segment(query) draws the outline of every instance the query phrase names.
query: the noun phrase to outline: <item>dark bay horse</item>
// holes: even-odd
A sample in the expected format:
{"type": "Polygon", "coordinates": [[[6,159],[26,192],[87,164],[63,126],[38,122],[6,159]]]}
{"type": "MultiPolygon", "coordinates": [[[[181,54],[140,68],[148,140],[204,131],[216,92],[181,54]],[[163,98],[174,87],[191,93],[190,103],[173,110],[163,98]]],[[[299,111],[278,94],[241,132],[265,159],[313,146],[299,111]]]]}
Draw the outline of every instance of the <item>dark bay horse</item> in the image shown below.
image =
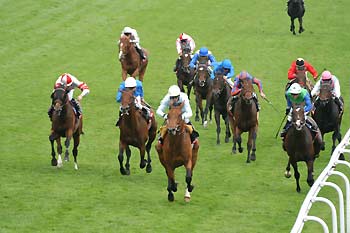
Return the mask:
{"type": "Polygon", "coordinates": [[[304,114],[304,104],[300,105],[293,105],[292,118],[292,125],[289,129],[286,135],[284,140],[283,145],[284,150],[288,153],[289,158],[285,173],[286,178],[291,178],[290,165],[292,165],[294,170],[294,175],[296,182],[297,187],[295,191],[300,192],[300,187],[299,182],[300,174],[298,171],[298,167],[297,162],[304,161],[307,165],[308,174],[307,178],[307,182],[310,187],[314,184],[313,171],[314,161],[316,156],[320,151],[320,146],[315,139],[314,142],[310,131],[306,125],[306,118],[304,114]]]}
{"type": "Polygon", "coordinates": [[[193,170],[195,166],[197,159],[199,147],[199,143],[191,144],[190,135],[190,130],[182,118],[182,112],[181,110],[184,104],[184,103],[178,106],[171,105],[169,110],[167,119],[166,124],[167,132],[164,137],[163,146],[156,145],[156,149],[158,153],[160,162],[164,166],[168,179],[168,184],[167,188],[168,192],[168,201],[174,201],[174,196],[173,192],[177,192],[177,184],[175,181],[175,168],[182,166],[186,167],[186,179],[187,187],[185,193],[185,201],[189,202],[190,198],[190,194],[194,187],[191,183],[192,181],[193,170]]]}
{"type": "MultiPolygon", "coordinates": [[[[220,144],[220,134],[221,130],[220,123],[220,117],[221,115],[225,123],[226,128],[225,135],[225,143],[229,142],[229,137],[230,139],[231,135],[228,117],[227,106],[227,102],[230,96],[230,88],[229,86],[224,79],[222,74],[216,73],[213,82],[213,93],[212,104],[214,107],[215,115],[217,139],[217,144],[220,144]]],[[[211,105],[210,110],[212,107],[211,105]]]]}
{"type": "MultiPolygon", "coordinates": [[[[119,44],[119,53],[121,54],[120,59],[121,66],[122,70],[122,78],[124,81],[127,77],[127,73],[128,74],[133,77],[139,77],[139,81],[143,81],[145,73],[148,64],[148,60],[147,58],[144,62],[142,60],[134,45],[127,36],[123,35],[120,37],[119,44]]],[[[144,53],[148,58],[148,53],[146,49],[142,48],[142,49],[144,53]]]]}
{"type": "Polygon", "coordinates": [[[78,148],[80,141],[80,134],[82,134],[82,130],[83,122],[82,118],[78,119],[75,114],[73,107],[69,100],[66,90],[62,88],[57,88],[51,95],[52,103],[54,110],[52,116],[52,120],[51,133],[49,137],[51,145],[51,153],[52,157],[51,164],[53,166],[62,167],[63,165],[61,157],[62,152],[61,137],[66,137],[65,144],[66,149],[65,154],[65,161],[69,161],[69,151],[70,141],[73,136],[74,146],[72,151],[74,158],[74,166],[75,170],[78,170],[77,158],[78,154],[78,148]],[[54,148],[54,141],[56,141],[57,147],[58,161],[55,156],[56,154],[54,148]]]}
{"type": "MultiPolygon", "coordinates": [[[[206,64],[199,64],[197,69],[197,73],[195,78],[194,81],[196,100],[196,110],[195,121],[199,121],[200,120],[199,115],[198,116],[200,110],[200,114],[203,126],[206,127],[208,123],[207,118],[209,111],[209,107],[211,104],[212,98],[212,94],[213,82],[208,71],[208,65],[206,64]],[[206,104],[204,110],[203,109],[203,100],[206,100],[206,104]]],[[[211,113],[210,116],[210,121],[212,120],[211,117],[211,113]]]]}
{"type": "Polygon", "coordinates": [[[131,90],[122,91],[122,98],[120,107],[121,115],[119,125],[120,132],[119,143],[119,153],[118,158],[120,166],[120,171],[122,175],[130,175],[130,163],[131,151],[129,147],[130,145],[135,147],[139,149],[140,153],[140,168],[143,169],[147,162],[146,172],[148,173],[152,172],[151,160],[150,153],[152,143],[156,137],[157,125],[154,116],[153,110],[151,110],[151,121],[150,125],[142,115],[141,111],[136,107],[135,102],[135,98],[131,90]],[[125,150],[127,158],[124,169],[123,162],[123,154],[125,150]],[[145,155],[145,152],[147,152],[147,161],[144,159],[145,155]]]}
{"type": "Polygon", "coordinates": [[[244,132],[248,132],[247,150],[248,150],[247,158],[246,162],[249,164],[250,160],[255,161],[256,159],[255,150],[256,152],[256,142],[258,127],[258,123],[257,108],[253,98],[255,94],[253,86],[252,81],[245,78],[242,82],[242,88],[237,101],[235,104],[234,113],[233,115],[230,110],[230,101],[228,101],[227,106],[227,111],[229,112],[229,116],[228,116],[232,131],[233,135],[233,144],[232,151],[235,155],[236,151],[236,143],[238,143],[238,149],[240,153],[244,150],[241,146],[242,141],[241,134],[244,132]]]}
{"type": "MultiPolygon", "coordinates": [[[[323,138],[324,134],[331,132],[333,132],[332,137],[333,144],[331,154],[335,150],[336,146],[335,143],[337,139],[339,144],[342,138],[341,134],[340,129],[342,117],[338,106],[335,102],[332,95],[332,88],[331,84],[327,83],[322,83],[321,81],[320,92],[318,97],[314,103],[315,109],[313,112],[312,116],[316,122],[320,129],[323,138]]],[[[343,154],[341,154],[340,159],[344,159],[343,154]]]]}
{"type": "Polygon", "coordinates": [[[177,79],[177,84],[182,92],[185,92],[184,87],[185,86],[187,86],[187,94],[189,99],[190,99],[190,95],[193,84],[193,81],[194,71],[191,70],[189,65],[191,61],[191,49],[190,44],[186,43],[181,45],[183,46],[182,50],[182,53],[180,57],[180,65],[176,73],[177,79]]]}
{"type": "Polygon", "coordinates": [[[303,18],[305,11],[304,3],[303,0],[290,0],[287,2],[287,6],[288,10],[287,11],[291,21],[290,30],[295,35],[296,35],[295,30],[294,20],[297,18],[299,22],[299,33],[301,33],[304,31],[303,24],[303,18]]]}

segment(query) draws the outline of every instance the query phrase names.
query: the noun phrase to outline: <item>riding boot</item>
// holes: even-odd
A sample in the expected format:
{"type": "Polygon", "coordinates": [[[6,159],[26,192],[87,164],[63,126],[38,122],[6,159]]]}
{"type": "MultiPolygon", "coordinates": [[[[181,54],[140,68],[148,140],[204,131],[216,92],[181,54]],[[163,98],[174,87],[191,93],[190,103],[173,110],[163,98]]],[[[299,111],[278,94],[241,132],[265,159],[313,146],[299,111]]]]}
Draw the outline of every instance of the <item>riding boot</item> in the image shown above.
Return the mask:
{"type": "Polygon", "coordinates": [[[322,135],[320,130],[318,129],[320,128],[318,128],[316,136],[316,139],[318,143],[320,146],[320,150],[324,151],[325,149],[325,144],[322,138],[322,135]]]}
{"type": "Polygon", "coordinates": [[[256,96],[255,94],[253,97],[253,98],[256,105],[257,112],[259,112],[260,108],[260,105],[256,96]]]}
{"type": "Polygon", "coordinates": [[[71,102],[76,111],[77,118],[79,119],[82,114],[81,108],[78,102],[73,98],[72,98],[71,102]]]}
{"type": "Polygon", "coordinates": [[[52,116],[54,109],[55,108],[51,105],[48,110],[48,115],[50,119],[51,120],[52,120],[52,116]]]}
{"type": "Polygon", "coordinates": [[[146,57],[141,47],[140,49],[138,46],[135,46],[136,49],[140,56],[142,60],[146,60],[146,57]]]}
{"type": "Polygon", "coordinates": [[[121,112],[119,112],[119,116],[115,125],[117,127],[119,127],[120,123],[121,112]]]}
{"type": "Polygon", "coordinates": [[[186,124],[192,126],[192,131],[190,135],[191,143],[192,145],[195,141],[199,136],[199,134],[195,129],[191,122],[190,121],[186,124]]]}
{"type": "Polygon", "coordinates": [[[284,138],[286,135],[288,130],[292,124],[292,122],[287,120],[287,121],[280,134],[280,138],[281,136],[284,140],[284,138]]]}
{"type": "Polygon", "coordinates": [[[141,108],[142,115],[146,120],[148,123],[150,119],[150,114],[148,110],[144,107],[141,108]]]}
{"type": "Polygon", "coordinates": [[[159,145],[163,145],[164,137],[167,131],[167,127],[164,125],[160,127],[159,132],[158,143],[159,145]]]}
{"type": "Polygon", "coordinates": [[[343,103],[341,99],[341,96],[340,98],[336,97],[335,96],[334,100],[336,104],[337,104],[339,108],[340,114],[343,112],[343,103]]]}
{"type": "Polygon", "coordinates": [[[177,58],[174,69],[173,70],[174,72],[178,72],[177,71],[180,65],[180,58],[177,58]]]}

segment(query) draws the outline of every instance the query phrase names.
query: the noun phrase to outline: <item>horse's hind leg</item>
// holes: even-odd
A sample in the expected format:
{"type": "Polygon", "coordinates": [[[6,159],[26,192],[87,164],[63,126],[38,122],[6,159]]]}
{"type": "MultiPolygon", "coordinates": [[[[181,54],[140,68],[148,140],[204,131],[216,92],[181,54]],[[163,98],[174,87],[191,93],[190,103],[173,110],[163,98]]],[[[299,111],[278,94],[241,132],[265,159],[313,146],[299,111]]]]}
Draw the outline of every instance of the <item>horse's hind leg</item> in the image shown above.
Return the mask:
{"type": "MultiPolygon", "coordinates": [[[[342,136],[341,135],[340,130],[337,130],[333,132],[332,137],[333,142],[332,149],[332,155],[336,147],[335,142],[337,139],[339,144],[341,141],[342,136]]],[[[342,152],[339,156],[339,160],[345,160],[344,154],[342,152]]]]}
{"type": "Polygon", "coordinates": [[[56,156],[55,150],[54,147],[54,140],[53,135],[50,135],[49,138],[51,146],[51,157],[52,155],[51,164],[53,166],[57,166],[57,160],[55,156],[56,156]]]}
{"type": "Polygon", "coordinates": [[[252,139],[252,154],[251,152],[250,159],[253,161],[257,160],[256,159],[256,142],[257,134],[255,130],[254,130],[252,134],[253,134],[252,139]]]}
{"type": "Polygon", "coordinates": [[[296,182],[297,187],[296,190],[299,194],[301,189],[300,186],[299,181],[300,177],[300,173],[299,173],[297,164],[298,163],[295,162],[291,163],[293,167],[294,171],[294,175],[296,182]]]}
{"type": "Polygon", "coordinates": [[[306,162],[308,170],[308,173],[307,182],[310,187],[314,184],[313,171],[313,166],[314,162],[315,161],[311,160],[306,162]]]}
{"type": "Polygon", "coordinates": [[[298,18],[299,24],[299,33],[302,33],[304,30],[303,25],[303,21],[302,17],[300,17],[298,18]]]}
{"type": "Polygon", "coordinates": [[[145,145],[142,145],[140,148],[140,167],[141,169],[145,168],[146,164],[146,162],[144,158],[145,156],[145,145]]]}
{"type": "Polygon", "coordinates": [[[57,148],[58,157],[57,162],[57,167],[59,168],[63,166],[62,158],[61,157],[62,153],[63,149],[62,151],[63,147],[62,149],[61,139],[59,136],[56,140],[57,148]]]}
{"type": "Polygon", "coordinates": [[[225,119],[224,118],[226,130],[225,133],[225,143],[228,143],[229,142],[229,138],[231,137],[230,127],[228,117],[227,115],[225,119]]]}
{"type": "Polygon", "coordinates": [[[154,139],[151,141],[149,140],[151,139],[149,139],[146,145],[147,158],[147,162],[146,171],[147,173],[151,173],[152,171],[151,159],[150,154],[151,146],[154,139]]]}
{"type": "Polygon", "coordinates": [[[294,19],[291,18],[291,20],[290,31],[294,34],[292,35],[296,35],[295,30],[294,19]]]}
{"type": "Polygon", "coordinates": [[[71,136],[67,136],[65,142],[65,146],[66,150],[65,151],[65,155],[64,160],[68,162],[69,160],[69,148],[70,144],[71,136]]]}
{"type": "Polygon", "coordinates": [[[126,145],[124,145],[124,144],[120,142],[119,145],[119,150],[118,159],[120,166],[120,173],[123,175],[130,175],[130,171],[125,169],[123,163],[123,155],[126,145]]]}
{"type": "Polygon", "coordinates": [[[74,169],[77,170],[78,170],[77,155],[78,157],[78,147],[80,143],[80,134],[78,133],[76,133],[73,138],[74,140],[74,146],[72,151],[74,159],[74,169]]]}
{"type": "Polygon", "coordinates": [[[286,168],[285,175],[286,178],[290,178],[291,177],[290,166],[290,157],[286,168]]]}
{"type": "Polygon", "coordinates": [[[173,192],[176,192],[177,190],[177,183],[175,183],[174,171],[175,170],[169,167],[166,167],[166,173],[168,177],[168,184],[167,188],[168,194],[168,201],[172,202],[173,200],[174,202],[174,196],[173,192]]]}

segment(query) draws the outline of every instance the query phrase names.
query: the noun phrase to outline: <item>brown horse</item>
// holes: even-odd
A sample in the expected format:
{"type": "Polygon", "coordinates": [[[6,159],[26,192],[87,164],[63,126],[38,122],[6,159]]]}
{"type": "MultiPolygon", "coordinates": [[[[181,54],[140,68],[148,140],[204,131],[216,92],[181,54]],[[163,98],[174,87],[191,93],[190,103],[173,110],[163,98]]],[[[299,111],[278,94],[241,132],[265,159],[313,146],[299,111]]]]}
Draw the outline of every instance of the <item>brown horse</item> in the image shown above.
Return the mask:
{"type": "MultiPolygon", "coordinates": [[[[122,69],[122,78],[124,81],[127,77],[127,73],[128,74],[133,77],[139,77],[139,81],[143,81],[145,73],[148,64],[148,60],[147,58],[144,62],[141,58],[134,45],[127,36],[123,35],[122,35],[119,41],[119,54],[121,54],[120,59],[120,61],[122,69]]],[[[147,57],[148,53],[146,49],[142,48],[142,49],[144,53],[147,57]]]]}
{"type": "Polygon", "coordinates": [[[285,137],[283,144],[283,148],[288,154],[289,158],[285,173],[286,178],[291,178],[290,165],[292,165],[294,170],[294,175],[296,182],[297,187],[295,191],[300,192],[300,187],[299,182],[300,174],[298,170],[297,162],[302,161],[306,162],[308,171],[307,182],[310,187],[314,184],[313,171],[313,167],[316,156],[320,151],[320,146],[317,142],[313,140],[312,134],[306,125],[306,117],[304,113],[304,104],[300,105],[296,105],[294,104],[292,108],[292,125],[289,129],[285,137]]]}
{"type": "MultiPolygon", "coordinates": [[[[226,129],[225,134],[225,143],[229,142],[229,137],[230,139],[231,135],[228,117],[227,106],[227,102],[230,96],[230,88],[228,84],[226,84],[226,82],[223,77],[223,74],[217,73],[213,81],[213,92],[212,105],[214,106],[215,116],[216,125],[217,141],[216,139],[217,144],[220,144],[220,135],[221,131],[220,122],[220,116],[222,116],[223,121],[224,119],[226,129]]],[[[212,107],[211,105],[210,110],[211,112],[212,107]]]]}
{"type": "MultiPolygon", "coordinates": [[[[206,128],[208,123],[207,118],[209,111],[209,106],[211,105],[212,97],[212,92],[213,84],[212,80],[208,71],[208,65],[206,64],[199,64],[197,69],[197,73],[194,81],[196,98],[196,110],[195,121],[199,121],[200,120],[199,115],[198,116],[200,110],[200,114],[202,121],[202,125],[206,128]],[[203,100],[206,100],[206,104],[204,110],[203,112],[203,103],[202,105],[203,100]]],[[[212,120],[211,117],[211,113],[210,116],[210,121],[212,120]]]]}
{"type": "MultiPolygon", "coordinates": [[[[319,96],[314,103],[315,109],[313,112],[312,116],[316,122],[320,129],[323,138],[325,133],[333,132],[332,137],[333,144],[332,145],[332,154],[336,147],[335,142],[337,139],[339,144],[342,138],[341,134],[340,129],[342,117],[342,112],[341,114],[339,108],[333,98],[332,91],[332,87],[330,83],[321,83],[319,96]]],[[[340,154],[340,159],[344,159],[344,154],[340,154]]]]}
{"type": "Polygon", "coordinates": [[[190,135],[190,131],[186,124],[182,118],[182,112],[181,110],[184,104],[184,103],[178,106],[171,105],[168,115],[166,123],[167,132],[164,137],[163,145],[158,144],[156,147],[159,157],[160,162],[164,166],[168,179],[168,184],[167,188],[168,192],[168,201],[174,201],[174,197],[173,192],[177,192],[177,184],[175,181],[175,168],[183,165],[186,169],[186,180],[187,186],[185,194],[185,201],[190,201],[190,193],[193,189],[192,180],[193,170],[195,166],[197,158],[199,146],[199,143],[193,144],[193,149],[191,144],[190,135]]]}
{"type": "Polygon", "coordinates": [[[300,86],[306,89],[309,93],[310,94],[314,86],[311,81],[307,78],[307,73],[304,71],[297,71],[296,76],[297,77],[293,79],[288,82],[285,88],[285,90],[286,92],[293,83],[297,83],[301,85],[300,86]]]}
{"type": "Polygon", "coordinates": [[[253,86],[252,81],[248,79],[244,79],[242,82],[242,88],[234,109],[234,114],[232,114],[230,110],[230,101],[227,102],[227,110],[229,113],[229,120],[234,137],[233,138],[233,144],[232,151],[235,155],[236,151],[236,143],[238,143],[238,149],[240,153],[244,150],[241,146],[242,141],[241,134],[244,132],[248,132],[247,150],[248,150],[247,158],[246,162],[249,164],[250,160],[255,161],[256,157],[255,150],[256,152],[256,142],[258,127],[258,123],[257,108],[253,98],[255,94],[253,86]]]}
{"type": "Polygon", "coordinates": [[[296,35],[295,30],[294,20],[297,18],[299,22],[299,31],[297,32],[301,33],[304,31],[303,24],[303,18],[305,11],[304,3],[303,0],[290,0],[287,2],[287,6],[288,10],[287,12],[290,17],[291,23],[290,27],[290,31],[295,35],[296,35]]]}
{"type": "Polygon", "coordinates": [[[135,147],[139,149],[140,153],[140,168],[143,169],[147,162],[146,172],[148,173],[152,172],[151,160],[150,155],[151,146],[156,136],[157,126],[154,116],[153,110],[151,110],[151,121],[150,125],[142,115],[141,111],[136,107],[135,102],[135,98],[131,90],[127,90],[122,92],[122,98],[121,102],[120,109],[121,114],[119,124],[120,133],[119,144],[119,153],[118,158],[120,166],[120,171],[122,175],[130,175],[130,163],[131,151],[129,147],[130,145],[135,147]],[[125,150],[126,152],[127,159],[124,169],[123,162],[123,154],[125,150]],[[145,155],[145,150],[147,153],[147,161],[144,159],[145,155]]]}
{"type": "Polygon", "coordinates": [[[74,158],[74,166],[77,171],[78,169],[77,159],[78,153],[78,148],[80,141],[80,134],[82,134],[82,127],[83,123],[82,118],[80,119],[77,118],[68,97],[66,90],[62,88],[57,88],[51,95],[52,103],[54,110],[52,116],[52,120],[51,133],[49,138],[51,145],[51,153],[52,157],[51,164],[53,166],[62,167],[63,165],[61,157],[62,152],[61,137],[66,137],[65,144],[66,149],[65,154],[65,161],[69,161],[69,151],[70,141],[73,136],[74,146],[72,151],[74,158]],[[57,147],[58,161],[55,156],[56,154],[54,148],[54,141],[56,141],[57,147]]]}
{"type": "Polygon", "coordinates": [[[193,84],[194,71],[191,70],[189,64],[190,66],[191,58],[191,49],[189,44],[182,44],[183,47],[181,56],[180,57],[180,63],[176,73],[177,79],[177,84],[182,92],[185,92],[184,87],[185,86],[187,86],[187,94],[189,99],[190,99],[190,95],[193,84]]]}

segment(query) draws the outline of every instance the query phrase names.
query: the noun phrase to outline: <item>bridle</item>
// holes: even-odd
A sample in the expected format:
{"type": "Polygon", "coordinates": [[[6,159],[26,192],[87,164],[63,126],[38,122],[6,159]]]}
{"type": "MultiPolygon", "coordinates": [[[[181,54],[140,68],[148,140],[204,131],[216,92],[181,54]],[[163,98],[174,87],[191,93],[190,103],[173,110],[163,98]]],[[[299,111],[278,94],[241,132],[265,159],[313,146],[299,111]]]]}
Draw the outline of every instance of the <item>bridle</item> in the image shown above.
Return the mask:
{"type": "Polygon", "coordinates": [[[64,107],[68,102],[67,94],[65,89],[61,88],[56,88],[52,94],[52,104],[54,111],[55,112],[56,112],[58,116],[61,116],[62,110],[63,112],[64,107]],[[64,93],[59,96],[58,95],[58,94],[57,92],[64,93]]]}

